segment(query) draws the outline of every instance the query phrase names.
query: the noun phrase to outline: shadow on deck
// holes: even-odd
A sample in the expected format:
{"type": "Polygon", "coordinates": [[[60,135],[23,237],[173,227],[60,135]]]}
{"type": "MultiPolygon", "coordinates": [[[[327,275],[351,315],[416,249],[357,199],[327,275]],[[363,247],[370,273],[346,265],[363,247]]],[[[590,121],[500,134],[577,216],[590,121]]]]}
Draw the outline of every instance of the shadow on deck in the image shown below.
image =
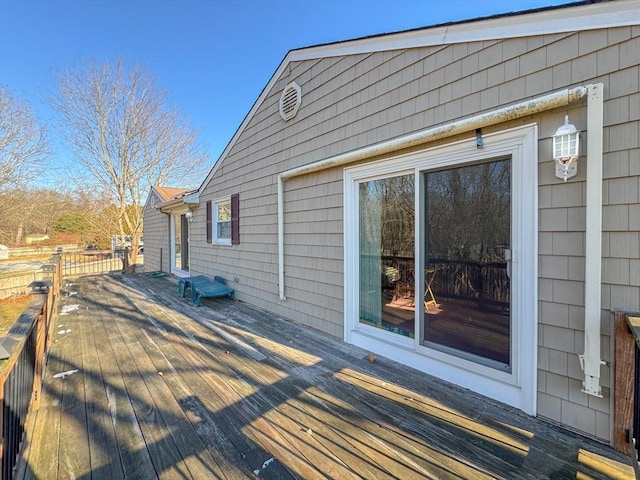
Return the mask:
{"type": "Polygon", "coordinates": [[[176,294],[176,285],[166,279],[133,275],[85,277],[67,284],[54,330],[40,408],[29,421],[23,454],[15,477],[44,479],[193,478],[197,479],[292,478],[373,479],[476,478],[634,478],[626,457],[616,454],[612,449],[380,357],[373,363],[367,362],[367,352],[230,299],[206,300],[200,309],[176,294]]]}

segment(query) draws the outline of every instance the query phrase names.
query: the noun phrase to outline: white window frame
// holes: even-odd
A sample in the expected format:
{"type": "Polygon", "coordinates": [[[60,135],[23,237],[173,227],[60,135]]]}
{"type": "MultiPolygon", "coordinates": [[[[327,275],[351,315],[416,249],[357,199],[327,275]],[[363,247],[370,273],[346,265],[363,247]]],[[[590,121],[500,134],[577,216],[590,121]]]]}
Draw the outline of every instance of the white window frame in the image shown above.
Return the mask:
{"type": "Polygon", "coordinates": [[[212,238],[214,244],[223,245],[231,245],[232,241],[231,224],[232,226],[231,213],[231,197],[230,196],[222,198],[212,201],[212,238]],[[219,206],[224,204],[228,204],[229,208],[229,218],[228,222],[229,226],[229,237],[218,237],[218,224],[222,222],[218,221],[219,206]]]}
{"type": "MultiPolygon", "coordinates": [[[[534,416],[537,409],[537,301],[538,203],[537,124],[533,124],[483,135],[484,147],[478,150],[475,138],[432,148],[422,151],[344,169],[344,230],[345,234],[344,249],[345,268],[344,285],[344,337],[346,341],[399,362],[518,408],[534,416]],[[368,328],[359,322],[358,203],[358,186],[360,182],[395,175],[399,172],[413,171],[416,177],[415,207],[416,245],[420,245],[422,235],[420,231],[422,210],[420,204],[422,174],[432,169],[508,156],[512,158],[512,306],[512,347],[511,372],[504,372],[421,344],[421,311],[416,311],[415,324],[417,328],[415,339],[391,339],[387,333],[368,328]]],[[[419,248],[416,254],[415,268],[418,272],[424,263],[423,254],[419,248]]],[[[418,292],[424,289],[423,280],[418,276],[418,292]]]]}

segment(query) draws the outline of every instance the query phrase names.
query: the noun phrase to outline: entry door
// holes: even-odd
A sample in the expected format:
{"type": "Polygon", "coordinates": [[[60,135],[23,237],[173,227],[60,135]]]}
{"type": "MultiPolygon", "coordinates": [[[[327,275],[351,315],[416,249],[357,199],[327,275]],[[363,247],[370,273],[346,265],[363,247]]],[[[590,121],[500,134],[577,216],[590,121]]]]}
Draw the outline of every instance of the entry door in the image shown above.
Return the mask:
{"type": "Polygon", "coordinates": [[[510,371],[512,346],[510,261],[511,255],[511,158],[503,158],[480,163],[453,167],[424,173],[424,217],[425,221],[424,250],[424,286],[422,345],[502,370],[510,371]]]}
{"type": "Polygon", "coordinates": [[[188,243],[189,239],[189,223],[186,215],[182,214],[180,218],[181,228],[181,247],[180,245],[181,253],[181,259],[182,269],[188,271],[189,269],[189,247],[188,243]]]}
{"type": "Polygon", "coordinates": [[[173,219],[174,228],[173,241],[173,250],[174,268],[185,271],[189,271],[189,252],[188,239],[189,235],[188,226],[189,224],[185,214],[174,214],[173,219]]]}

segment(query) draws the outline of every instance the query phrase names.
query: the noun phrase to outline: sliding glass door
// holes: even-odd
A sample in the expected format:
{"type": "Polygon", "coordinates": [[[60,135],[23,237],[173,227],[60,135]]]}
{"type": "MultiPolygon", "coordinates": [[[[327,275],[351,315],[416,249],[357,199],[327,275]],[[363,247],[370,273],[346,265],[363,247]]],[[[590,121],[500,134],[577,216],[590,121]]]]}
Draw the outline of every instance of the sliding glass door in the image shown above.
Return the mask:
{"type": "Polygon", "coordinates": [[[511,158],[505,158],[472,165],[458,166],[424,173],[424,222],[425,276],[423,345],[494,367],[509,371],[511,363],[511,282],[509,276],[511,244],[511,158]]]}
{"type": "Polygon", "coordinates": [[[345,256],[344,278],[345,340],[368,350],[530,412],[536,411],[537,374],[537,334],[538,192],[537,125],[531,124],[485,135],[483,148],[477,148],[475,141],[465,140],[347,168],[344,172],[345,256]]]}

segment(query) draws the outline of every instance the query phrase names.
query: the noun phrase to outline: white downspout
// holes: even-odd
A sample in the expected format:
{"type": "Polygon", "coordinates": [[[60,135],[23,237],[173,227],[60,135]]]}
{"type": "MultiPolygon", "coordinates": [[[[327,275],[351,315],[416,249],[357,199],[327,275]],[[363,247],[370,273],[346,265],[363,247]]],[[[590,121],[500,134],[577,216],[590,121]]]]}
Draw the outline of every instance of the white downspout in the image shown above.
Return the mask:
{"type": "Polygon", "coordinates": [[[592,396],[602,397],[600,382],[600,366],[605,363],[600,359],[601,351],[601,266],[602,220],[602,181],[603,159],[603,84],[588,85],[587,102],[587,154],[586,179],[585,278],[584,292],[585,314],[584,354],[579,356],[584,373],[583,392],[592,396]]]}
{"type": "Polygon", "coordinates": [[[284,288],[284,210],[284,179],[283,174],[280,174],[278,178],[277,192],[278,198],[277,212],[278,234],[278,254],[279,288],[279,292],[280,300],[284,301],[286,298],[284,288]]]}
{"type": "Polygon", "coordinates": [[[286,300],[284,284],[284,183],[286,179],[342,165],[408,148],[485,127],[567,105],[584,97],[587,93],[587,87],[582,86],[560,91],[496,110],[421,131],[367,147],[335,156],[283,172],[278,175],[278,242],[279,294],[281,300],[286,300]]]}

